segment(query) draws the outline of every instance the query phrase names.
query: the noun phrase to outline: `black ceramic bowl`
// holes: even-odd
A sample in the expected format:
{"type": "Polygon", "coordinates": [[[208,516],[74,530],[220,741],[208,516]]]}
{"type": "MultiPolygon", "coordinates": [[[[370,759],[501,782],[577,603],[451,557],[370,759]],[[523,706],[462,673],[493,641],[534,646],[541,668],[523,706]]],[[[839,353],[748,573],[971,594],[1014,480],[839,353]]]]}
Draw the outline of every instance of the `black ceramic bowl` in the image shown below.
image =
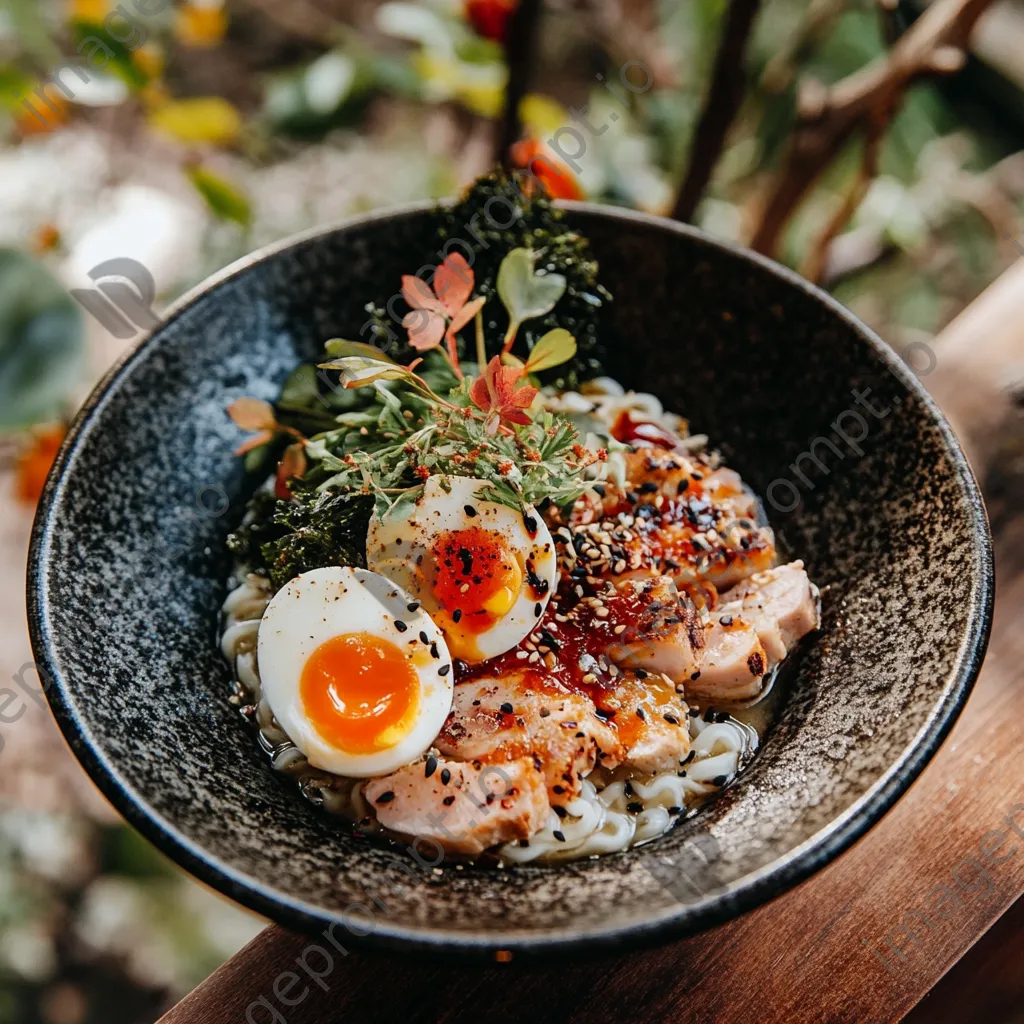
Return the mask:
{"type": "Polygon", "coordinates": [[[625,948],[714,925],[771,898],[827,863],[876,822],[931,758],[966,699],[983,657],[994,581],[986,518],[974,479],[946,423],[911,373],[865,328],[830,298],[779,266],[669,221],[586,205],[571,205],[567,219],[589,236],[615,303],[609,312],[620,339],[610,370],[626,384],[654,392],[711,438],[768,503],[783,548],[805,560],[814,579],[826,586],[823,631],[799,656],[779,719],[751,768],[719,800],[669,834],[629,853],[557,867],[433,869],[402,852],[354,838],[273,773],[228,699],[229,673],[217,650],[217,621],[230,563],[224,541],[247,494],[225,406],[242,394],[271,398],[296,361],[316,355],[328,336],[358,337],[367,298],[384,294],[428,258],[436,214],[424,207],[374,215],[294,240],[236,264],[188,296],[105,380],[84,407],[62,450],[37,513],[28,582],[31,633],[53,710],[72,747],[101,790],[139,831],[196,876],[242,903],[287,925],[320,930],[336,921],[375,945],[486,955],[501,947],[525,956],[625,948]],[[231,507],[217,516],[220,493],[231,507]]]}

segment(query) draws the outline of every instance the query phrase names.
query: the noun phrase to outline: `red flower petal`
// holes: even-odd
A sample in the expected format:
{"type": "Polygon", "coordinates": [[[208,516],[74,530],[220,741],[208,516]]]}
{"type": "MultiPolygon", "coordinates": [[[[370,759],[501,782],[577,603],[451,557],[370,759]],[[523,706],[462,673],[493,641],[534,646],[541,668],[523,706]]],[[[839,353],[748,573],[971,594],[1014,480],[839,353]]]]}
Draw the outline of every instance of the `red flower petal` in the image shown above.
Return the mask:
{"type": "Polygon", "coordinates": [[[463,256],[457,252],[448,255],[435,272],[432,284],[434,291],[450,317],[455,318],[467,301],[472,291],[474,280],[474,273],[463,256]]]}
{"type": "Polygon", "coordinates": [[[428,284],[420,278],[413,275],[402,275],[402,293],[407,303],[415,309],[422,309],[444,314],[445,308],[433,294],[428,284]]]}
{"type": "Polygon", "coordinates": [[[418,351],[426,351],[437,346],[445,334],[445,320],[439,313],[422,309],[416,309],[407,314],[403,319],[403,325],[408,329],[410,345],[418,351]]]}
{"type": "Polygon", "coordinates": [[[470,397],[474,404],[482,411],[489,412],[491,408],[491,398],[485,378],[481,376],[473,380],[469,390],[470,397]]]}

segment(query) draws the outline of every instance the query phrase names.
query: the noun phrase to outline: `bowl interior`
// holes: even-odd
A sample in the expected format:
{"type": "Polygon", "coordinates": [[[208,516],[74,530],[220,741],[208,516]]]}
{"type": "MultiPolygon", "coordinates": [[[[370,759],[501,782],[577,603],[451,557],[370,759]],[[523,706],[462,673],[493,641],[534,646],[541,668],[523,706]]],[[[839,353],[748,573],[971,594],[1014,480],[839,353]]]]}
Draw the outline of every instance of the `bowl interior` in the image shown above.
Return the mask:
{"type": "Polygon", "coordinates": [[[614,303],[609,312],[616,340],[609,370],[627,385],[653,392],[710,438],[762,496],[785,551],[802,558],[825,591],[823,633],[798,658],[776,726],[754,764],[722,798],[663,838],[626,854],[561,866],[494,870],[434,865],[432,852],[383,848],[358,839],[307,803],[267,763],[228,698],[230,675],[217,650],[217,618],[229,565],[224,543],[250,487],[231,452],[241,437],[223,411],[243,394],[273,399],[284,376],[331,336],[359,337],[367,298],[387,299],[403,274],[428,261],[436,216],[428,209],[373,217],[293,243],[224,276],[182,307],[135,352],[89,404],[62,455],[37,520],[29,585],[33,638],[55,712],[77,753],[108,796],[144,833],[204,880],[284,923],[318,928],[337,920],[368,942],[477,951],[501,947],[537,953],[552,945],[590,949],[705,926],[771,896],[825,862],[877,818],[914,776],[950,726],[980,663],[991,597],[991,563],[984,514],[973,480],[946,426],[916,383],[854,319],[795,277],[670,222],[579,206],[567,214],[591,239],[614,303]]]}

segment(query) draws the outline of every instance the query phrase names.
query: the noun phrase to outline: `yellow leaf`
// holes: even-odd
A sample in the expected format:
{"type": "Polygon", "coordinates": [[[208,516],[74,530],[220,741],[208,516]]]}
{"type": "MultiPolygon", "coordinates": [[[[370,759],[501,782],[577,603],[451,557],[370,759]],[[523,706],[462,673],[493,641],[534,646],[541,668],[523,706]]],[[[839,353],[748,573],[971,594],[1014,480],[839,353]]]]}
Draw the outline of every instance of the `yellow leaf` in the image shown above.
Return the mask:
{"type": "Polygon", "coordinates": [[[243,397],[236,400],[229,405],[227,410],[230,417],[236,425],[245,430],[263,430],[276,428],[276,419],[273,407],[266,401],[250,397],[243,397]]]}
{"type": "Polygon", "coordinates": [[[527,373],[531,374],[563,364],[575,355],[577,349],[576,338],[564,328],[555,328],[543,335],[534,346],[527,359],[525,367],[527,373]]]}
{"type": "Polygon", "coordinates": [[[100,24],[112,8],[113,0],[67,0],[66,6],[68,19],[100,24]]]}
{"type": "Polygon", "coordinates": [[[540,137],[547,137],[557,132],[561,128],[573,123],[568,110],[552,98],[536,93],[530,93],[523,97],[519,106],[519,114],[521,122],[527,130],[527,134],[540,137]]]}
{"type": "Polygon", "coordinates": [[[210,96],[172,101],[149,114],[149,123],[151,127],[185,143],[209,143],[223,145],[236,141],[242,127],[241,115],[233,105],[222,98],[210,96]]]}
{"type": "Polygon", "coordinates": [[[133,53],[132,58],[136,66],[149,81],[159,78],[163,71],[165,62],[164,54],[158,46],[152,43],[146,43],[133,53]]]}
{"type": "Polygon", "coordinates": [[[200,48],[212,47],[220,43],[226,32],[228,20],[227,13],[222,5],[186,3],[177,9],[174,25],[174,37],[185,46],[200,48]]]}

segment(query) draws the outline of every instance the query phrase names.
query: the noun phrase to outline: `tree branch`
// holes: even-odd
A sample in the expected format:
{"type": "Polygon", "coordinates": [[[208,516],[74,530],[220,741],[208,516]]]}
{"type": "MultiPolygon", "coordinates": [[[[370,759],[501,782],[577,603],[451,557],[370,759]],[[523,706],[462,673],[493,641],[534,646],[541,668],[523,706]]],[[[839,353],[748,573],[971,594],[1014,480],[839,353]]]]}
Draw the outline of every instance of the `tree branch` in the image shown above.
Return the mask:
{"type": "Polygon", "coordinates": [[[752,26],[760,5],[760,0],[731,0],[706,99],[691,145],[689,167],[676,199],[672,213],[673,218],[686,222],[691,221],[724,147],[730,127],[741,104],[745,90],[745,52],[752,26]]]}
{"type": "Polygon", "coordinates": [[[773,256],[789,217],[829,163],[858,130],[869,131],[873,119],[887,126],[909,86],[922,77],[955,71],[962,65],[971,31],[992,0],[936,0],[895,44],[889,53],[825,90],[820,86],[802,89],[799,106],[800,123],[793,133],[788,153],[750,244],[756,250],[773,256]]]}
{"type": "Polygon", "coordinates": [[[873,120],[868,130],[860,167],[855,180],[840,206],[829,220],[812,247],[800,271],[802,275],[812,282],[820,283],[825,272],[833,241],[860,206],[878,170],[878,163],[885,124],[878,120],[873,120]]]}
{"type": "Polygon", "coordinates": [[[519,105],[527,91],[536,47],[537,32],[543,0],[521,0],[510,19],[505,49],[508,77],[505,93],[505,102],[495,161],[508,168],[511,148],[519,140],[522,128],[519,117],[519,105]]]}

